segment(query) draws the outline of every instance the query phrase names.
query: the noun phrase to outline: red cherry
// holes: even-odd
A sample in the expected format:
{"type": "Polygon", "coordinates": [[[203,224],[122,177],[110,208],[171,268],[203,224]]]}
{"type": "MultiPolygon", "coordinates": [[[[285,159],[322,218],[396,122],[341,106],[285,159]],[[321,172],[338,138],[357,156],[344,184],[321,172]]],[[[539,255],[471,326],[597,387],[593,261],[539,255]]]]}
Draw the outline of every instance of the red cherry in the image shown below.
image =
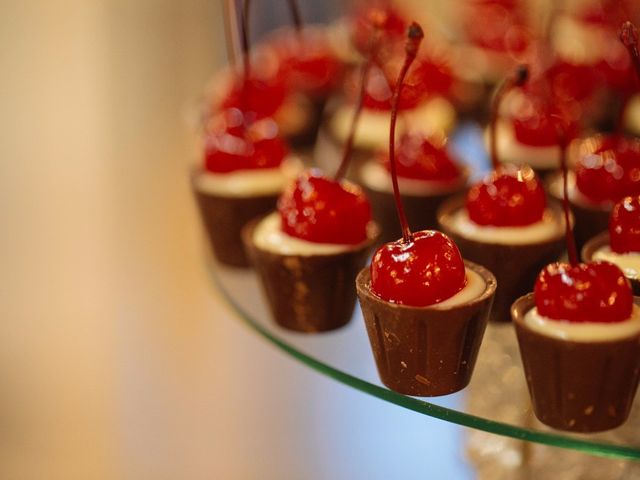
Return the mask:
{"type": "Polygon", "coordinates": [[[284,102],[287,94],[287,90],[284,83],[280,79],[270,78],[251,78],[245,81],[243,77],[239,76],[233,81],[230,89],[220,103],[219,108],[223,109],[234,108],[241,110],[248,116],[259,119],[273,116],[275,112],[279,109],[284,102]]]}
{"type": "Polygon", "coordinates": [[[278,135],[278,128],[274,121],[269,119],[264,119],[254,123],[249,126],[245,126],[243,114],[238,109],[230,109],[223,112],[213,119],[205,140],[205,170],[215,173],[229,173],[237,170],[248,169],[275,168],[279,166],[288,152],[286,145],[278,135]]]}
{"type": "Polygon", "coordinates": [[[592,97],[602,82],[602,78],[595,69],[585,65],[577,65],[562,60],[558,60],[544,73],[551,87],[553,97],[562,102],[567,102],[584,101],[592,97]]]}
{"type": "Polygon", "coordinates": [[[616,203],[611,213],[609,225],[610,243],[611,250],[617,253],[640,252],[640,196],[629,196],[616,203]]]}
{"type": "MultiPolygon", "coordinates": [[[[449,155],[446,149],[446,138],[429,140],[422,132],[405,133],[401,138],[396,152],[397,172],[399,177],[422,180],[450,182],[460,178],[461,172],[459,168],[449,155]]],[[[382,157],[385,167],[390,170],[388,154],[383,154],[382,157]]]]}
{"type": "Polygon", "coordinates": [[[544,268],[539,275],[534,288],[536,304],[539,315],[556,320],[563,320],[571,322],[590,322],[607,323],[620,322],[628,319],[631,315],[633,304],[633,295],[628,281],[621,270],[616,266],[607,262],[582,263],[572,266],[566,263],[553,263],[544,268]]]}
{"type": "Polygon", "coordinates": [[[526,26],[520,3],[515,2],[480,1],[472,4],[466,19],[466,31],[471,41],[480,47],[497,52],[521,55],[527,50],[531,42],[531,33],[526,26]]]}
{"type": "Polygon", "coordinates": [[[368,200],[360,187],[347,181],[336,181],[324,176],[318,170],[311,170],[300,176],[281,196],[278,203],[278,209],[280,213],[283,231],[291,236],[312,242],[355,245],[367,240],[367,227],[371,219],[371,208],[368,200]]]}
{"type": "Polygon", "coordinates": [[[293,91],[301,91],[307,93],[316,93],[320,94],[327,93],[339,83],[343,72],[343,65],[333,53],[326,36],[316,31],[306,29],[301,32],[288,32],[282,35],[271,43],[279,60],[278,77],[293,91]]]}
{"type": "MultiPolygon", "coordinates": [[[[448,95],[453,85],[453,78],[450,68],[445,62],[438,59],[431,59],[424,56],[415,61],[405,80],[403,87],[403,93],[398,105],[400,110],[413,108],[430,97],[436,95],[448,95]]],[[[402,65],[392,60],[385,65],[385,73],[378,67],[372,67],[368,78],[366,92],[363,103],[365,108],[380,110],[390,110],[393,93],[393,85],[389,84],[388,78],[394,78],[402,65]]]]}
{"type": "Polygon", "coordinates": [[[375,252],[371,265],[371,289],[379,297],[389,302],[414,306],[426,306],[435,304],[449,298],[464,288],[466,283],[465,266],[458,248],[452,240],[441,232],[428,230],[414,233],[410,242],[400,240],[383,245],[375,252]]]}
{"type": "Polygon", "coordinates": [[[596,203],[615,202],[626,196],[640,195],[640,139],[614,135],[590,138],[584,145],[585,154],[580,158],[576,173],[576,185],[579,191],[590,200],[596,203]]]}
{"type": "Polygon", "coordinates": [[[519,167],[509,164],[505,164],[496,171],[492,172],[479,183],[472,186],[467,195],[466,202],[466,208],[470,218],[475,223],[481,225],[504,226],[518,226],[529,225],[542,219],[546,205],[546,200],[543,186],[531,168],[527,166],[519,167]]]}
{"type": "Polygon", "coordinates": [[[380,35],[381,39],[380,43],[383,48],[388,48],[395,44],[403,42],[408,25],[408,21],[403,17],[399,11],[389,5],[383,7],[377,6],[367,6],[356,11],[353,17],[352,32],[352,40],[357,50],[366,55],[369,43],[369,40],[374,33],[380,35]]]}

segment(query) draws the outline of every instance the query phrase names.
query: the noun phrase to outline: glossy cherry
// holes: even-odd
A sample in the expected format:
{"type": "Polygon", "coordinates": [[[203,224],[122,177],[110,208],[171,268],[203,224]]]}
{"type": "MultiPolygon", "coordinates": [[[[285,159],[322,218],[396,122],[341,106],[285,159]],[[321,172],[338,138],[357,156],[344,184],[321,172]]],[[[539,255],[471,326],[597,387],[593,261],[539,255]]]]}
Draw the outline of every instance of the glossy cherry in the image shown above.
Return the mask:
{"type": "Polygon", "coordinates": [[[318,170],[311,170],[301,175],[281,196],[278,203],[278,208],[281,218],[282,230],[289,235],[304,240],[317,243],[348,244],[359,244],[367,239],[367,227],[371,219],[371,207],[361,188],[347,181],[337,181],[322,175],[318,170]]]}
{"type": "MultiPolygon", "coordinates": [[[[397,175],[404,178],[444,182],[450,182],[458,180],[461,175],[461,170],[446,150],[446,138],[428,138],[423,132],[415,132],[403,134],[396,149],[397,175]]],[[[390,171],[389,155],[384,153],[382,160],[386,168],[390,171]]]]}
{"type": "Polygon", "coordinates": [[[583,145],[583,152],[576,170],[576,185],[578,189],[586,198],[595,203],[615,202],[626,196],[640,195],[640,139],[614,135],[589,138],[583,145]]]}
{"type": "Polygon", "coordinates": [[[428,306],[449,298],[461,290],[466,282],[465,266],[458,248],[449,237],[438,231],[421,231],[413,234],[411,242],[400,240],[386,244],[379,248],[374,255],[371,266],[371,288],[376,295],[390,302],[414,306],[428,306]]]}
{"type": "Polygon", "coordinates": [[[515,1],[489,1],[485,0],[471,3],[469,12],[465,19],[467,33],[471,41],[477,45],[488,50],[516,55],[521,55],[527,49],[531,42],[531,33],[526,25],[521,2],[515,1]]]}
{"type": "Polygon", "coordinates": [[[397,241],[385,244],[375,252],[370,268],[372,292],[384,300],[393,303],[415,306],[428,306],[449,298],[461,290],[466,285],[466,276],[464,263],[457,247],[446,235],[435,231],[423,231],[411,234],[402,205],[397,179],[395,139],[395,129],[399,102],[403,88],[403,81],[416,55],[423,33],[419,25],[413,23],[409,29],[405,61],[399,75],[392,101],[392,112],[390,130],[389,160],[396,203],[404,237],[397,241]]]}
{"type": "Polygon", "coordinates": [[[229,90],[223,97],[218,107],[224,109],[235,108],[245,112],[246,116],[256,119],[260,119],[273,116],[283,104],[287,96],[288,92],[286,85],[282,80],[274,77],[264,78],[253,78],[246,79],[241,75],[233,80],[229,90]]]}
{"type": "Polygon", "coordinates": [[[408,24],[409,23],[397,9],[390,5],[382,6],[378,5],[366,6],[355,11],[352,17],[352,29],[351,36],[354,46],[362,53],[367,55],[368,46],[369,40],[374,33],[374,29],[378,29],[378,32],[381,36],[381,45],[391,47],[404,39],[408,24]]]}
{"type": "Polygon", "coordinates": [[[210,122],[210,128],[205,137],[205,147],[204,162],[205,170],[214,173],[229,173],[237,170],[250,169],[277,168],[288,152],[286,145],[278,135],[278,127],[272,120],[266,119],[247,125],[244,120],[243,113],[236,109],[230,109],[222,112],[210,122]]]}
{"type": "Polygon", "coordinates": [[[633,297],[629,283],[620,268],[608,262],[592,262],[587,264],[581,263],[574,266],[566,263],[553,263],[544,268],[538,277],[534,289],[538,313],[544,317],[572,322],[587,322],[610,323],[624,321],[632,315],[633,297]]]}
{"type": "Polygon", "coordinates": [[[610,216],[609,226],[610,244],[611,250],[617,253],[640,252],[640,196],[630,196],[624,198],[614,206],[610,216]]]}
{"type": "Polygon", "coordinates": [[[489,174],[479,183],[473,185],[466,195],[466,208],[470,218],[475,223],[480,225],[501,226],[520,226],[529,225],[542,219],[546,205],[546,199],[543,187],[534,171],[528,166],[518,167],[509,164],[505,164],[489,174]]]}

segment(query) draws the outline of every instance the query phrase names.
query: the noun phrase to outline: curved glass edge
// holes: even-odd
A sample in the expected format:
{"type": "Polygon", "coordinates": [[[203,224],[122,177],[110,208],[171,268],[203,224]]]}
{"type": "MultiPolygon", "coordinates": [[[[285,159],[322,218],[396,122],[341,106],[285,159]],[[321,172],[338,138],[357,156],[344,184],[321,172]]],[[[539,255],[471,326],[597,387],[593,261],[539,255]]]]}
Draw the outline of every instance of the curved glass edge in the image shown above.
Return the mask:
{"type": "Polygon", "coordinates": [[[640,448],[612,444],[604,442],[596,442],[565,436],[561,434],[550,433],[527,429],[491,420],[454,410],[401,394],[380,386],[373,384],[332,367],[302,352],[269,331],[252,318],[224,287],[215,270],[211,267],[210,272],[216,286],[225,300],[247,326],[284,352],[316,371],[353,388],[386,401],[421,414],[463,426],[495,434],[545,445],[575,450],[594,455],[617,459],[640,460],[640,448]]]}

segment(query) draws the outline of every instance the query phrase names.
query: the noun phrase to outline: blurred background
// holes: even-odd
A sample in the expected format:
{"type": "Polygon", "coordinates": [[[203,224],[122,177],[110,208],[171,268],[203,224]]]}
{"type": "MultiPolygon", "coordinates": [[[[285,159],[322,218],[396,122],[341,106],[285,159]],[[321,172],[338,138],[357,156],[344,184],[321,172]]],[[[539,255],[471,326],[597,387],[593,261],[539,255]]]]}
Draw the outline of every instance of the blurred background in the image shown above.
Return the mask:
{"type": "MultiPolygon", "coordinates": [[[[472,469],[465,463],[460,429],[395,408],[313,373],[272,348],[240,324],[212,286],[204,264],[205,248],[189,187],[187,169],[193,158],[187,117],[212,72],[226,62],[221,2],[210,0],[55,0],[39,1],[1,0],[0,31],[0,226],[0,266],[0,479],[234,479],[473,478],[472,469]]],[[[288,19],[285,2],[255,2],[256,35],[288,19]]],[[[342,1],[316,2],[301,2],[306,18],[331,19],[343,8],[342,1]]],[[[447,2],[434,2],[432,7],[451,20],[447,2]]]]}

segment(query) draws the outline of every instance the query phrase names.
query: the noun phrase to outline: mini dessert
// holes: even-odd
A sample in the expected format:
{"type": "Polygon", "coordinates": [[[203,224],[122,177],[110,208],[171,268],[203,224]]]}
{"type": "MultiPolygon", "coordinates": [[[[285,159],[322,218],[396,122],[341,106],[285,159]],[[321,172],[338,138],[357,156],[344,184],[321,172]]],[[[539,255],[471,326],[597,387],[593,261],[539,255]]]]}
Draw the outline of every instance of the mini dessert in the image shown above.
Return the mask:
{"type": "MultiPolygon", "coordinates": [[[[440,204],[449,197],[465,190],[468,176],[467,170],[461,168],[447,149],[447,138],[433,135],[429,137],[419,131],[405,133],[401,136],[396,154],[398,179],[403,203],[409,224],[412,228],[423,229],[431,229],[437,226],[436,211],[440,204]]],[[[393,194],[393,185],[391,181],[389,155],[378,151],[377,159],[365,162],[361,167],[357,176],[371,200],[375,219],[382,227],[382,242],[387,242],[397,238],[401,235],[398,225],[393,194]]]]}
{"type": "Polygon", "coordinates": [[[305,172],[283,193],[278,202],[278,211],[248,225],[243,232],[243,240],[255,268],[260,278],[275,321],[282,327],[300,332],[311,333],[336,329],[346,324],[351,318],[355,304],[355,293],[353,286],[357,272],[362,268],[379,233],[378,227],[371,219],[371,208],[368,200],[359,186],[341,179],[346,172],[351,155],[352,135],[347,142],[342,162],[334,179],[322,175],[318,169],[305,172]]]}
{"type": "Polygon", "coordinates": [[[271,211],[275,206],[278,197],[286,185],[302,168],[301,162],[294,157],[288,156],[286,146],[277,134],[278,130],[274,122],[268,118],[246,126],[243,113],[235,108],[220,113],[206,138],[205,160],[203,167],[195,169],[192,174],[192,186],[207,234],[217,260],[222,264],[239,267],[249,267],[240,236],[241,228],[252,219],[271,211]]]}
{"type": "Polygon", "coordinates": [[[616,204],[612,210],[609,223],[609,230],[598,235],[587,242],[582,251],[582,256],[585,261],[607,261],[616,265],[622,270],[632,286],[635,295],[640,295],[640,196],[626,197],[616,204]]]}
{"type": "MultiPolygon", "coordinates": [[[[571,229],[567,227],[567,246],[570,263],[551,263],[541,271],[536,282],[534,292],[517,300],[511,307],[526,377],[532,400],[534,412],[540,421],[554,428],[578,432],[593,432],[611,429],[623,424],[629,414],[640,376],[640,308],[634,304],[631,288],[622,271],[616,266],[607,262],[579,263],[571,229]]],[[[564,201],[565,216],[569,216],[568,195],[565,166],[564,201]]]]}
{"type": "Polygon", "coordinates": [[[400,72],[394,95],[390,130],[389,153],[394,192],[404,238],[381,246],[374,255],[370,268],[364,268],[358,275],[356,282],[357,292],[375,359],[382,382],[394,391],[410,395],[433,396],[449,394],[464,388],[469,382],[484,331],[495,287],[495,279],[489,271],[477,265],[464,262],[455,244],[445,235],[436,231],[423,231],[411,234],[403,209],[398,187],[395,157],[395,130],[398,100],[401,94],[404,77],[415,56],[423,34],[419,25],[413,23],[409,28],[405,62],[400,72]]]}
{"type": "MultiPolygon", "coordinates": [[[[515,298],[529,291],[541,267],[558,258],[563,249],[563,226],[561,209],[555,204],[548,205],[542,185],[531,168],[527,166],[517,167],[510,164],[500,164],[494,141],[491,148],[494,170],[479,183],[472,186],[465,197],[455,197],[445,202],[438,211],[438,221],[443,231],[454,239],[465,257],[490,269],[496,277],[498,285],[491,318],[495,321],[510,321],[510,305],[515,298]]],[[[524,83],[527,71],[520,69],[516,76],[507,81],[507,85],[514,86],[524,83]]],[[[495,98],[493,110],[497,112],[501,99],[510,87],[506,85],[495,98]]]]}

